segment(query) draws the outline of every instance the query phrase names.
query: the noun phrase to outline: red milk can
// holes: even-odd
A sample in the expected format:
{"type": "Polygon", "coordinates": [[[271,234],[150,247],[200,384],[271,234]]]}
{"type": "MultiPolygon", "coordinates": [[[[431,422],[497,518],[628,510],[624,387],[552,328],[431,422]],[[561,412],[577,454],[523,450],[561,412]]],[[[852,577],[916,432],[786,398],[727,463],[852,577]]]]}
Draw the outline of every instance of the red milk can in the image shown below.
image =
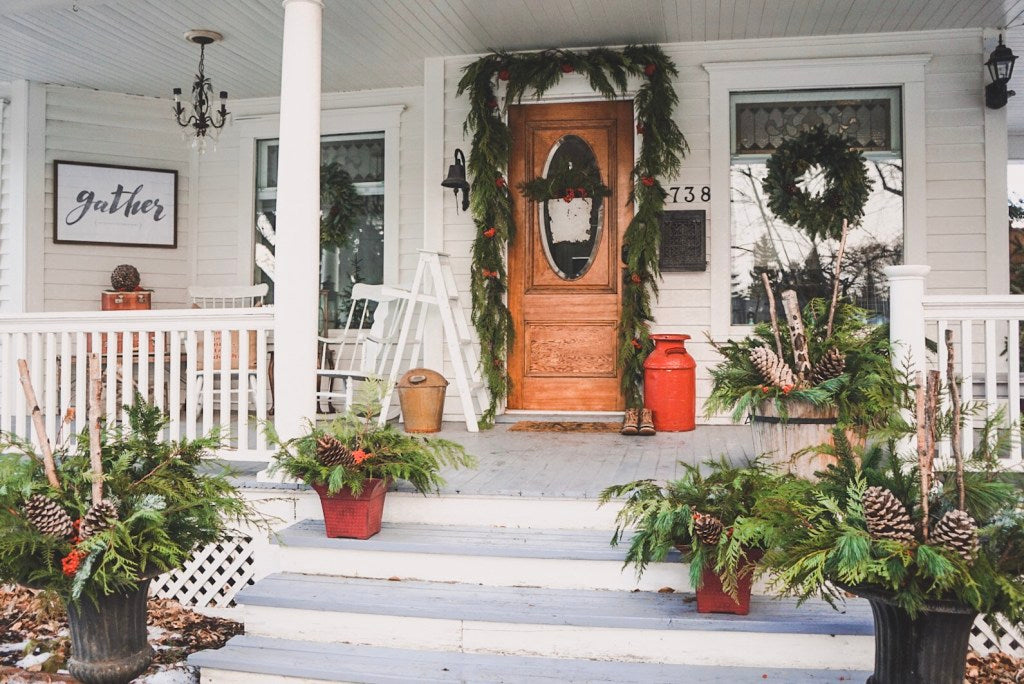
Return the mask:
{"type": "Polygon", "coordinates": [[[691,336],[682,334],[655,334],[650,336],[656,346],[644,362],[644,387],[645,407],[652,410],[655,429],[659,431],[689,431],[695,429],[696,390],[695,373],[696,363],[685,347],[685,342],[691,336]]]}

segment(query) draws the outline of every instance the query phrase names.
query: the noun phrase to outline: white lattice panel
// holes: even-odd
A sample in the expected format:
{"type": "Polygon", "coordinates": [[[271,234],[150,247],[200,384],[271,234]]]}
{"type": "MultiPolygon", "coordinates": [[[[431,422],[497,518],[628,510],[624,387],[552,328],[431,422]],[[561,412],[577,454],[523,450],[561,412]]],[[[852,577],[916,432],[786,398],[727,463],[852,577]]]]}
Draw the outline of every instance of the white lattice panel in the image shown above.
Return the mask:
{"type": "Polygon", "coordinates": [[[994,630],[979,616],[972,629],[970,642],[971,648],[983,655],[993,651],[1001,651],[1019,658],[1024,656],[1024,637],[1021,632],[1021,627],[1012,625],[1002,616],[997,617],[999,628],[994,630]]]}
{"type": "Polygon", "coordinates": [[[253,583],[254,569],[254,553],[252,537],[233,537],[228,540],[210,545],[198,551],[179,569],[155,578],[151,585],[151,595],[162,598],[172,598],[185,605],[201,607],[227,607],[233,605],[234,596],[245,586],[253,583]]]}

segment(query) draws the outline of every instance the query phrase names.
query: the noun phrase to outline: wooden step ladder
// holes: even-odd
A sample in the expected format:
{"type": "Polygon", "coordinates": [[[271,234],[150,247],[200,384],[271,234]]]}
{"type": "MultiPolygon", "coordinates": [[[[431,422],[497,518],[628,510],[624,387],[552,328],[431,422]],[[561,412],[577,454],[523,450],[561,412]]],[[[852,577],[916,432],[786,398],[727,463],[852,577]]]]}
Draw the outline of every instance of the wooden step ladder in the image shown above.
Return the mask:
{"type": "MultiPolygon", "coordinates": [[[[478,432],[478,418],[489,405],[489,396],[480,372],[478,350],[467,320],[465,310],[459,303],[459,296],[448,253],[419,249],[419,258],[410,292],[407,306],[383,400],[383,407],[389,407],[402,366],[414,369],[419,363],[429,313],[435,305],[440,318],[449,358],[454,369],[455,382],[468,432],[478,432]],[[413,337],[413,345],[408,360],[404,361],[405,351],[411,333],[413,337]],[[429,284],[430,294],[424,291],[429,284]]],[[[381,426],[387,419],[387,411],[383,410],[379,419],[381,426]]]]}

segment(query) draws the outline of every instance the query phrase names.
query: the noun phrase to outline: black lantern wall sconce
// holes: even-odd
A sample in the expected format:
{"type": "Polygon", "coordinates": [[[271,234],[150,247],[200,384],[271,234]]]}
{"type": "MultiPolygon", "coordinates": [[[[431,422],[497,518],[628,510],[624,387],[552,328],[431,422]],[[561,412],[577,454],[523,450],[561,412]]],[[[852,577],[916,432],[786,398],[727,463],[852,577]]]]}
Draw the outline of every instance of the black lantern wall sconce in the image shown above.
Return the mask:
{"type": "Polygon", "coordinates": [[[991,54],[985,65],[988,69],[992,82],[985,86],[985,103],[988,108],[997,109],[1004,107],[1007,103],[1009,97],[1015,95],[1014,91],[1007,89],[1007,84],[1012,76],[1014,63],[1017,58],[1009,48],[1003,44],[1003,36],[1000,35],[998,44],[991,54]]]}
{"type": "Polygon", "coordinates": [[[455,163],[449,166],[448,175],[441,185],[446,188],[452,188],[457,199],[460,189],[463,194],[461,207],[463,212],[468,210],[470,201],[469,197],[470,185],[467,180],[466,175],[466,162],[464,154],[461,149],[455,149],[455,163]]]}

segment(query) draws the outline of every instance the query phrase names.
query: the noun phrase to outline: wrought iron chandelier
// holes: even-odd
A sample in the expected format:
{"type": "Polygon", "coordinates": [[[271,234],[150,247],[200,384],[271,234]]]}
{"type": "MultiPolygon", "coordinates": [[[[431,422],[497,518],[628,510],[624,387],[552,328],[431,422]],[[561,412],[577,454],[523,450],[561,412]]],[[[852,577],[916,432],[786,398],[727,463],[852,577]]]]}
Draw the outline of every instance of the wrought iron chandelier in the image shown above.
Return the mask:
{"type": "Polygon", "coordinates": [[[227,122],[229,113],[226,107],[228,92],[223,90],[219,92],[220,106],[215,112],[211,110],[213,103],[213,87],[204,72],[205,50],[206,45],[222,40],[223,36],[218,32],[206,30],[192,30],[185,33],[185,39],[200,46],[200,58],[197,73],[192,88],[191,113],[181,102],[182,88],[174,88],[174,112],[177,123],[187,130],[182,133],[188,135],[188,129],[192,129],[192,146],[198,148],[200,152],[205,151],[207,136],[216,138],[217,133],[227,122]]]}

